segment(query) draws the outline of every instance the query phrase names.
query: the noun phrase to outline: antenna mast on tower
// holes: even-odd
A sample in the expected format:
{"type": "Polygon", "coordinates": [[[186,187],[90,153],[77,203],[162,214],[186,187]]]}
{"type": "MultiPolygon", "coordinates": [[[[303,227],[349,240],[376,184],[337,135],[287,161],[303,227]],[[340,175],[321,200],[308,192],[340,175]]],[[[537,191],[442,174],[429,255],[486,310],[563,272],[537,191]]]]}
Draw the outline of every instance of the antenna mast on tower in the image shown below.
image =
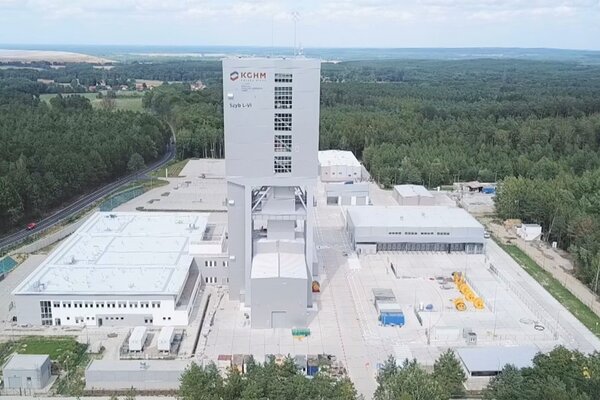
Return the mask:
{"type": "Polygon", "coordinates": [[[297,23],[300,18],[300,13],[297,11],[293,11],[291,14],[294,21],[294,36],[293,51],[295,56],[298,55],[297,46],[297,23]]]}

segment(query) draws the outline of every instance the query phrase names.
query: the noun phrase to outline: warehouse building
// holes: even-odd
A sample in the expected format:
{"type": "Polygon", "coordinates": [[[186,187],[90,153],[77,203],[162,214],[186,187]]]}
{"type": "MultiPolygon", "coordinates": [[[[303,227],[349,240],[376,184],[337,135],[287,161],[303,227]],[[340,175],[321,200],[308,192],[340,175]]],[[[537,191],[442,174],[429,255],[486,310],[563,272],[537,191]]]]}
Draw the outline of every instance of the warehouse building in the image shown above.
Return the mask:
{"type": "Polygon", "coordinates": [[[525,368],[529,368],[533,366],[533,360],[539,351],[534,345],[525,345],[523,346],[496,346],[478,347],[458,348],[456,352],[468,377],[490,377],[498,375],[506,365],[512,365],[519,369],[525,368]]]}
{"type": "Polygon", "coordinates": [[[318,151],[319,171],[319,175],[322,182],[334,182],[357,181],[361,181],[362,171],[362,166],[351,151],[335,150],[318,151]]]}
{"type": "Polygon", "coordinates": [[[308,308],[312,307],[312,275],[317,272],[313,237],[315,193],[318,174],[319,113],[320,95],[320,60],[295,58],[228,58],[223,60],[224,127],[228,197],[229,235],[228,249],[230,266],[229,297],[250,308],[250,321],[253,328],[306,326],[308,308]]]}
{"type": "Polygon", "coordinates": [[[350,184],[342,182],[326,183],[325,186],[326,200],[328,205],[370,205],[371,201],[369,195],[369,186],[368,182],[354,182],[350,184]]]}
{"type": "Polygon", "coordinates": [[[140,391],[171,391],[179,389],[181,376],[190,364],[190,361],[180,360],[146,360],[142,361],[130,360],[121,360],[117,361],[107,360],[93,360],[85,371],[86,391],[123,391],[133,389],[140,391]]]}
{"type": "Polygon", "coordinates": [[[431,206],[436,205],[435,198],[424,186],[408,184],[394,186],[393,195],[400,206],[431,206]]]}
{"type": "Polygon", "coordinates": [[[37,390],[45,388],[51,380],[51,362],[48,355],[35,355],[13,354],[4,366],[3,371],[4,389],[31,390],[37,390]]]}
{"type": "Polygon", "coordinates": [[[210,214],[194,213],[152,213],[100,212],[91,216],[80,228],[57,247],[13,292],[18,323],[37,325],[104,326],[187,325],[194,301],[200,292],[202,284],[227,283],[227,260],[224,228],[214,223],[210,214]]]}
{"type": "Polygon", "coordinates": [[[347,229],[353,246],[359,254],[372,254],[378,251],[430,251],[482,253],[484,248],[484,228],[478,221],[465,211],[459,208],[439,206],[374,206],[370,207],[350,207],[347,211],[347,229]]]}

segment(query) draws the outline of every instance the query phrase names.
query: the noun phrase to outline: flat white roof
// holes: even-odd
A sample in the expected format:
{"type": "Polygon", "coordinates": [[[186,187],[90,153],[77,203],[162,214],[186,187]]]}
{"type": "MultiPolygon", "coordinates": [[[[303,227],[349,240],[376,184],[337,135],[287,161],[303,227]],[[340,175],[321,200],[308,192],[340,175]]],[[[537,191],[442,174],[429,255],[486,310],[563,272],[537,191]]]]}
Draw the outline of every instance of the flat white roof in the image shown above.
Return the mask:
{"type": "Polygon", "coordinates": [[[354,155],[351,151],[337,150],[326,150],[324,151],[319,151],[318,156],[319,164],[322,166],[343,166],[360,167],[361,165],[354,155]]]}
{"type": "MultiPolygon", "coordinates": [[[[306,260],[304,252],[285,251],[286,246],[282,246],[284,249],[280,250],[258,252],[253,257],[252,262],[251,279],[283,277],[281,278],[296,278],[307,279],[306,264],[306,260]]],[[[293,245],[303,242],[298,240],[280,240],[280,243],[288,243],[293,245]]]]}
{"type": "Polygon", "coordinates": [[[532,367],[533,363],[532,360],[539,351],[536,346],[501,346],[458,348],[456,352],[469,372],[493,372],[500,371],[505,365],[510,364],[518,368],[532,367]]]}
{"type": "Polygon", "coordinates": [[[484,228],[476,219],[463,209],[454,207],[440,206],[375,206],[365,207],[357,206],[347,208],[347,212],[355,227],[386,227],[390,228],[394,227],[433,228],[484,228]]]}
{"type": "Polygon", "coordinates": [[[405,184],[403,185],[398,185],[394,186],[394,190],[403,197],[419,197],[417,196],[426,197],[434,197],[424,186],[420,185],[405,184]]]}
{"type": "Polygon", "coordinates": [[[4,369],[9,370],[36,370],[40,368],[48,359],[49,355],[18,354],[17,354],[15,352],[10,358],[8,362],[4,365],[4,369]]]}
{"type": "Polygon", "coordinates": [[[185,282],[193,257],[189,252],[190,241],[201,241],[204,233],[209,214],[195,213],[98,212],[93,215],[75,232],[53,251],[36,270],[32,273],[15,289],[14,294],[78,294],[82,295],[103,294],[150,294],[177,295],[185,282]]]}

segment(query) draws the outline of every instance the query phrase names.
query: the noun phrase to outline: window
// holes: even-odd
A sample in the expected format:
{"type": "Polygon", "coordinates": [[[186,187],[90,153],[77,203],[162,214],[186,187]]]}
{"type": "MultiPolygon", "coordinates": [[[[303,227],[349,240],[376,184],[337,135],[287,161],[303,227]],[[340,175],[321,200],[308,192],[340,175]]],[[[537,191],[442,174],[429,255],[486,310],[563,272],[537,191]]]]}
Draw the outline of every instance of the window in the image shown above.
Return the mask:
{"type": "Polygon", "coordinates": [[[56,308],[60,308],[60,302],[58,301],[54,301],[53,303],[53,307],[56,308]]]}
{"type": "Polygon", "coordinates": [[[73,304],[74,308],[83,308],[83,303],[80,301],[75,301],[73,304]]]}
{"type": "Polygon", "coordinates": [[[275,73],[275,77],[274,78],[276,83],[292,83],[292,74],[290,73],[275,73]]]}
{"type": "Polygon", "coordinates": [[[119,301],[118,304],[118,308],[126,308],[127,306],[127,302],[123,301],[119,301]]]}
{"type": "Polygon", "coordinates": [[[140,307],[143,308],[149,308],[149,302],[140,302],[140,307]]]}
{"type": "Polygon", "coordinates": [[[292,150],[292,135],[290,134],[283,134],[281,135],[275,135],[274,138],[274,151],[277,152],[291,152],[292,150]]]}
{"type": "Polygon", "coordinates": [[[116,304],[113,300],[112,302],[107,302],[107,308],[116,308],[116,304]]]}
{"type": "Polygon", "coordinates": [[[51,302],[49,301],[40,301],[41,321],[42,325],[52,325],[52,311],[51,302]]]}
{"type": "Polygon", "coordinates": [[[292,129],[292,114],[290,113],[275,113],[274,120],[274,127],[275,131],[291,131],[292,129]]]}
{"type": "Polygon", "coordinates": [[[152,308],[160,308],[160,302],[158,302],[154,301],[153,303],[152,301],[152,308]]]}
{"type": "Polygon", "coordinates": [[[291,156],[275,156],[274,159],[274,172],[275,174],[286,173],[291,173],[292,171],[292,160],[291,156]]]}
{"type": "Polygon", "coordinates": [[[275,87],[274,100],[274,109],[292,109],[292,87],[275,87]]]}

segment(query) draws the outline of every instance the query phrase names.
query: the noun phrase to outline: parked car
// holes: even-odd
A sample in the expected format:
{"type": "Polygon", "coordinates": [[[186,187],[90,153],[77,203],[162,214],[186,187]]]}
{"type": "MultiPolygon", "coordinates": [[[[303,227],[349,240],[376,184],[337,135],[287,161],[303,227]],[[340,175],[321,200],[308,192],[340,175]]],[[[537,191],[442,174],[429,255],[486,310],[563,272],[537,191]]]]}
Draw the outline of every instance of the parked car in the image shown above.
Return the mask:
{"type": "Polygon", "coordinates": [[[37,223],[33,222],[31,222],[27,224],[26,229],[28,230],[32,230],[36,228],[37,227],[37,223]]]}
{"type": "Polygon", "coordinates": [[[487,231],[485,231],[484,234],[484,238],[489,239],[491,236],[489,232],[487,231]]]}

